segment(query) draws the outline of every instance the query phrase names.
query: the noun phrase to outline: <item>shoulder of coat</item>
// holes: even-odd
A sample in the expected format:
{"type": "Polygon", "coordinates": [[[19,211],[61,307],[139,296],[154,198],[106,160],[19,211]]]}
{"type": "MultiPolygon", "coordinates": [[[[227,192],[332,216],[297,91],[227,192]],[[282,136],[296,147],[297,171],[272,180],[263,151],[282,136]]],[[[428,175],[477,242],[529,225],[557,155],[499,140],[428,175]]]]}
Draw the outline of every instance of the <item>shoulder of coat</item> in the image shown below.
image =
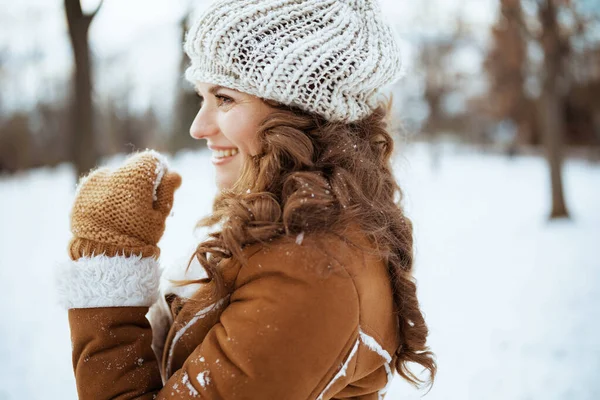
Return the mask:
{"type": "Polygon", "coordinates": [[[350,236],[341,236],[331,233],[316,232],[307,234],[284,236],[265,243],[255,244],[245,250],[247,257],[248,263],[257,266],[258,268],[265,267],[265,264],[275,264],[282,267],[303,267],[327,275],[332,273],[345,274],[353,276],[360,266],[365,264],[365,248],[371,248],[365,238],[355,233],[350,236]]]}

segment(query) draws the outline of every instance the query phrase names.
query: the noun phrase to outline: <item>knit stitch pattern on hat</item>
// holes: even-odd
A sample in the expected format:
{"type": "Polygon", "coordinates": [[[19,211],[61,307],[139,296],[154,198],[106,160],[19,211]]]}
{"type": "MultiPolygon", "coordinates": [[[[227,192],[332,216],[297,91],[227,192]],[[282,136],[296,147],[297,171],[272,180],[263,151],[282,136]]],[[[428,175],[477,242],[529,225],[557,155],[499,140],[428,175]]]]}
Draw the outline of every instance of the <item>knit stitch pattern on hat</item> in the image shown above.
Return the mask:
{"type": "Polygon", "coordinates": [[[383,21],[379,4],[374,0],[218,0],[197,19],[187,34],[184,48],[192,62],[186,73],[186,78],[193,83],[199,82],[210,83],[237,90],[321,115],[331,121],[354,122],[366,117],[377,107],[380,89],[396,81],[401,75],[400,48],[391,27],[383,21]]]}

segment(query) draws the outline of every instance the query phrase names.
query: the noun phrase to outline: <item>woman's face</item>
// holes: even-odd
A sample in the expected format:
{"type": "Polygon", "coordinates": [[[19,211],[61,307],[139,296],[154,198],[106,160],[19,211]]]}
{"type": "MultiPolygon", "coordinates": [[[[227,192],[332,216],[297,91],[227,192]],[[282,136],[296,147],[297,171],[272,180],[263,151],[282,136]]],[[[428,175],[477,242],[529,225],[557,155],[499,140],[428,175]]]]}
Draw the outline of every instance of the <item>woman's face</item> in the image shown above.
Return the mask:
{"type": "Polygon", "coordinates": [[[201,83],[196,83],[196,89],[201,99],[199,111],[190,128],[190,135],[196,139],[206,139],[208,148],[212,150],[212,162],[216,169],[216,184],[219,189],[230,188],[239,177],[245,156],[257,154],[260,148],[257,138],[258,129],[261,122],[274,110],[258,97],[216,85],[201,83]]]}

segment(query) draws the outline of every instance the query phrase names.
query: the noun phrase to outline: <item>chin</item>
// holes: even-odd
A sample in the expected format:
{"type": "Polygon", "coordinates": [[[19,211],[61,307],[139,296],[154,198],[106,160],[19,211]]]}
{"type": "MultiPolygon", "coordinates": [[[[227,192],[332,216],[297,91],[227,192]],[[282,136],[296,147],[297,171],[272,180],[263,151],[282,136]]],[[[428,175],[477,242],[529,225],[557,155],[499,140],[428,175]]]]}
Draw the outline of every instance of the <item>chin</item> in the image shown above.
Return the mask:
{"type": "Polygon", "coordinates": [[[216,187],[220,190],[224,190],[232,188],[233,184],[234,184],[234,180],[228,177],[221,177],[217,176],[216,179],[216,187]]]}
{"type": "Polygon", "coordinates": [[[229,163],[229,164],[222,166],[217,167],[215,173],[216,171],[215,179],[216,187],[221,190],[231,189],[237,180],[240,176],[241,172],[241,166],[236,163],[229,163]]]}

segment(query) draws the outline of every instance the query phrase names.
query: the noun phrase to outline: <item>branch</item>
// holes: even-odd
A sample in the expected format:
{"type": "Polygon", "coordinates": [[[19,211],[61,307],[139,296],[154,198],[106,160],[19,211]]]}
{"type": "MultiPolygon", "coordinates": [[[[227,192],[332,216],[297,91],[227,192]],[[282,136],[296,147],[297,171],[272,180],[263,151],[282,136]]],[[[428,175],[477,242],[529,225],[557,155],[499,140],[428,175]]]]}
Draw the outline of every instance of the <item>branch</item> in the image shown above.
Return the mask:
{"type": "Polygon", "coordinates": [[[92,21],[100,9],[103,4],[104,0],[101,0],[98,5],[97,7],[92,13],[88,14],[82,16],[82,20],[84,23],[86,27],[86,29],[88,29],[92,21]]]}
{"type": "Polygon", "coordinates": [[[68,20],[76,20],[82,17],[83,15],[81,5],[79,0],[65,0],[64,5],[68,20]]]}
{"type": "Polygon", "coordinates": [[[104,1],[105,0],[100,0],[100,1],[97,7],[92,13],[87,15],[90,19],[90,21],[94,18],[102,6],[104,1]]]}

